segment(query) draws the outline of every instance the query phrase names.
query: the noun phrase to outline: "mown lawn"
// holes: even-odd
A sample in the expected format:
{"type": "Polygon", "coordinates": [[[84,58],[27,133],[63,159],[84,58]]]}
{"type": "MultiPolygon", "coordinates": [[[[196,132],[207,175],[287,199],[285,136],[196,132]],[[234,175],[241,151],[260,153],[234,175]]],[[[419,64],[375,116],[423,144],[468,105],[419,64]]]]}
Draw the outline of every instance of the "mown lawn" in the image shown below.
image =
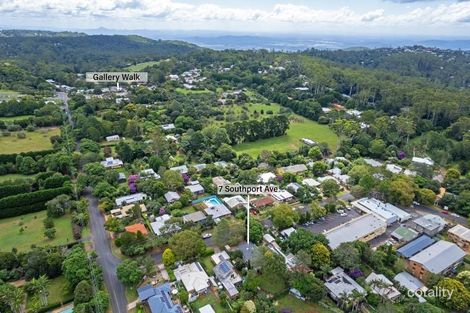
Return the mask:
{"type": "Polygon", "coordinates": [[[0,251],[11,251],[12,248],[16,248],[20,251],[29,250],[32,244],[39,246],[52,245],[59,245],[74,241],[73,240],[70,215],[66,215],[60,218],[54,219],[54,223],[56,231],[56,237],[51,240],[43,236],[44,229],[43,222],[47,215],[47,211],[42,211],[0,220],[0,251]],[[21,228],[23,228],[23,232],[19,232],[21,228]]]}
{"type": "Polygon", "coordinates": [[[231,313],[230,309],[222,307],[222,306],[219,302],[219,300],[215,294],[209,292],[208,294],[203,296],[199,296],[199,298],[190,305],[195,309],[194,312],[199,312],[199,308],[200,308],[208,304],[212,305],[212,307],[216,313],[231,313]]]}
{"type": "Polygon", "coordinates": [[[259,287],[265,291],[272,294],[277,294],[283,291],[287,288],[287,286],[283,280],[279,278],[268,273],[269,274],[264,274],[259,277],[260,278],[259,283],[259,287]]]}
{"type": "MultiPolygon", "coordinates": [[[[60,276],[51,280],[48,289],[48,305],[59,304],[63,305],[73,300],[73,293],[69,291],[68,283],[64,276],[60,276]]],[[[31,297],[28,297],[27,302],[27,307],[29,308],[31,304],[31,297]]]]}
{"type": "Polygon", "coordinates": [[[328,309],[318,304],[306,302],[298,299],[292,295],[289,294],[275,301],[275,305],[279,310],[284,309],[289,309],[293,312],[298,313],[330,313],[335,312],[328,309]]]}
{"type": "Polygon", "coordinates": [[[336,151],[339,140],[338,136],[326,125],[322,125],[310,120],[297,116],[295,116],[304,122],[291,122],[286,134],[283,136],[260,140],[253,142],[244,143],[234,146],[235,151],[238,153],[247,153],[252,156],[255,157],[260,154],[263,150],[284,152],[298,149],[302,145],[301,138],[307,138],[319,142],[326,142],[332,151],[336,151]]]}
{"type": "Polygon", "coordinates": [[[194,89],[176,88],[175,91],[181,94],[187,95],[190,94],[207,94],[213,92],[211,91],[206,89],[202,90],[194,89]]]}
{"type": "Polygon", "coordinates": [[[34,179],[35,175],[31,175],[13,174],[8,174],[6,175],[0,175],[0,183],[3,182],[8,181],[12,181],[22,179],[34,179]]]}
{"type": "Polygon", "coordinates": [[[10,154],[23,152],[36,151],[47,150],[53,147],[50,141],[50,137],[60,135],[60,128],[43,128],[37,130],[33,132],[25,132],[27,138],[19,139],[16,132],[12,132],[10,136],[4,136],[0,137],[0,145],[2,148],[0,154],[10,154]]]}
{"type": "Polygon", "coordinates": [[[204,259],[200,259],[200,262],[205,271],[209,274],[207,275],[213,275],[213,272],[214,264],[213,264],[210,256],[206,257],[202,258],[204,259]]]}
{"type": "Polygon", "coordinates": [[[0,121],[9,122],[15,121],[18,120],[25,120],[31,117],[34,117],[34,115],[22,115],[20,116],[2,117],[0,117],[0,121]]]}
{"type": "Polygon", "coordinates": [[[160,63],[160,61],[151,61],[147,62],[137,63],[137,64],[126,67],[125,69],[129,71],[141,71],[145,69],[147,67],[156,65],[160,63]]]}

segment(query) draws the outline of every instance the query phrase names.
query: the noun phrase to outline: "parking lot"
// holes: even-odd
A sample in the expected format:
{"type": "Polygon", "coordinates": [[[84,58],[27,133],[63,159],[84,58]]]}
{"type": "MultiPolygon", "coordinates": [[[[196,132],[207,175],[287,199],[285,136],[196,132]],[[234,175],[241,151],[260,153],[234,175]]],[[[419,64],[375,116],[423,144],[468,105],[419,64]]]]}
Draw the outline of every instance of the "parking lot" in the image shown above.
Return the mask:
{"type": "Polygon", "coordinates": [[[346,216],[341,216],[340,213],[333,213],[325,216],[323,221],[318,221],[312,225],[306,226],[300,226],[303,228],[315,233],[322,233],[327,230],[328,230],[345,223],[361,215],[353,209],[350,210],[345,210],[346,216]]]}
{"type": "MultiPolygon", "coordinates": [[[[349,210],[344,210],[347,215],[342,217],[340,213],[335,213],[329,214],[325,216],[323,221],[318,221],[311,225],[306,226],[302,225],[300,227],[315,233],[322,233],[325,231],[329,230],[347,222],[361,215],[354,208],[349,210]]],[[[422,212],[415,210],[406,209],[402,208],[403,209],[412,215],[412,219],[404,223],[395,223],[387,227],[387,229],[385,233],[375,238],[369,242],[372,247],[377,247],[383,244],[391,238],[391,234],[401,225],[409,227],[411,221],[418,217],[426,214],[426,212],[422,212]]]]}

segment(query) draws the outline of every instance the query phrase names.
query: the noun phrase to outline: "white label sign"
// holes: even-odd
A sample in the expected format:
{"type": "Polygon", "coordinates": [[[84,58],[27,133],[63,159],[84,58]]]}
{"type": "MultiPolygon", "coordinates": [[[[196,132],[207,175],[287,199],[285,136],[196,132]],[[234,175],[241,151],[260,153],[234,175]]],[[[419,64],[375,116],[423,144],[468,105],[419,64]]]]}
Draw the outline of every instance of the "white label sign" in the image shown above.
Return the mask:
{"type": "Polygon", "coordinates": [[[237,184],[235,185],[222,185],[217,187],[218,194],[225,195],[257,195],[269,193],[275,193],[280,191],[280,188],[278,186],[270,185],[241,185],[237,184]]]}
{"type": "Polygon", "coordinates": [[[144,83],[148,82],[148,72],[86,72],[86,82],[101,83],[105,82],[110,83],[144,83]]]}

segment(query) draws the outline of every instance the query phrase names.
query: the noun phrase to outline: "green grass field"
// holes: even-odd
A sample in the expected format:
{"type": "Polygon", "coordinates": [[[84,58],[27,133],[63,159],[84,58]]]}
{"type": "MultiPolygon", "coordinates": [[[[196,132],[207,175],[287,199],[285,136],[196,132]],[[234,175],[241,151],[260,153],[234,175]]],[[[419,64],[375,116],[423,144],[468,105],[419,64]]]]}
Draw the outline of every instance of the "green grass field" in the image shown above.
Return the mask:
{"type": "Polygon", "coordinates": [[[219,299],[212,293],[210,292],[206,295],[199,296],[199,298],[195,301],[191,303],[191,307],[195,308],[194,312],[199,312],[199,310],[198,309],[208,304],[212,305],[213,309],[218,313],[227,313],[231,312],[230,309],[222,307],[220,303],[219,304],[219,299]]]}
{"type": "Polygon", "coordinates": [[[13,174],[9,174],[5,175],[1,175],[0,178],[0,183],[3,182],[8,181],[12,181],[22,179],[34,179],[35,175],[31,175],[13,174]]]}
{"type": "Polygon", "coordinates": [[[37,130],[33,132],[25,132],[27,138],[23,139],[17,138],[17,132],[12,132],[10,136],[3,137],[5,136],[0,137],[0,145],[2,148],[0,154],[10,154],[24,152],[34,151],[38,151],[50,149],[53,147],[50,141],[50,137],[60,135],[60,128],[43,128],[37,130]]]}
{"type": "Polygon", "coordinates": [[[39,246],[52,245],[59,245],[68,243],[73,241],[70,216],[68,215],[55,219],[54,218],[54,223],[56,231],[56,238],[52,240],[45,238],[43,234],[44,230],[43,221],[47,216],[46,211],[42,211],[0,220],[0,251],[10,251],[14,247],[21,251],[29,250],[32,244],[39,246]],[[25,230],[20,234],[20,228],[25,230]]]}
{"type": "Polygon", "coordinates": [[[156,65],[160,63],[160,61],[148,61],[150,62],[137,63],[137,64],[126,67],[125,69],[129,71],[141,71],[145,69],[147,67],[156,65]]]}
{"type": "MultiPolygon", "coordinates": [[[[73,300],[73,294],[69,290],[68,283],[64,276],[60,276],[51,280],[48,289],[48,305],[61,304],[65,304],[73,300]]],[[[27,302],[27,308],[29,308],[31,304],[30,299],[32,298],[28,297],[27,302]]]]}
{"type": "Polygon", "coordinates": [[[276,294],[280,293],[285,290],[287,286],[284,281],[268,273],[263,274],[258,277],[260,278],[259,283],[260,281],[259,287],[265,291],[269,293],[276,294]]]}
{"type": "Polygon", "coordinates": [[[295,117],[302,119],[304,122],[291,122],[287,134],[283,136],[260,140],[253,142],[244,143],[234,146],[235,151],[238,153],[247,153],[255,158],[263,150],[284,152],[298,149],[302,145],[301,138],[308,138],[320,142],[326,142],[332,151],[336,151],[339,140],[338,136],[331,131],[327,125],[322,125],[310,120],[297,116],[295,117]]]}
{"type": "Polygon", "coordinates": [[[6,100],[12,98],[13,98],[19,95],[19,93],[15,91],[12,90],[0,89],[0,99],[2,100],[6,100]]]}
{"type": "Polygon", "coordinates": [[[207,94],[211,93],[211,91],[206,89],[202,90],[194,89],[176,88],[175,91],[179,93],[184,95],[195,94],[207,94]]]}
{"type": "Polygon", "coordinates": [[[17,121],[21,120],[25,120],[31,117],[34,117],[34,115],[22,115],[20,116],[4,117],[0,117],[0,121],[9,122],[17,121]]]}

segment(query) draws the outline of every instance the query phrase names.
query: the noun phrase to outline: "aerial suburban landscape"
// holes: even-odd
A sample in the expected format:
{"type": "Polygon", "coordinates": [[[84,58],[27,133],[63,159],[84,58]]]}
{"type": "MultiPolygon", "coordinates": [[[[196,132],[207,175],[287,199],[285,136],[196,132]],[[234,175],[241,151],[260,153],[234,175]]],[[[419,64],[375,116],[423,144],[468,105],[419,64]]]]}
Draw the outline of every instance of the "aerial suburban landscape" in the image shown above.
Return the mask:
{"type": "MultiPolygon", "coordinates": [[[[216,49],[181,40],[156,40],[136,34],[95,34],[77,31],[24,30],[19,27],[0,30],[0,313],[214,313],[305,313],[376,312],[419,313],[470,312],[470,50],[418,45],[359,47],[348,49],[216,49]]],[[[0,0],[0,11],[12,13],[0,0]]],[[[467,1],[454,4],[470,9],[467,1]]]]}

